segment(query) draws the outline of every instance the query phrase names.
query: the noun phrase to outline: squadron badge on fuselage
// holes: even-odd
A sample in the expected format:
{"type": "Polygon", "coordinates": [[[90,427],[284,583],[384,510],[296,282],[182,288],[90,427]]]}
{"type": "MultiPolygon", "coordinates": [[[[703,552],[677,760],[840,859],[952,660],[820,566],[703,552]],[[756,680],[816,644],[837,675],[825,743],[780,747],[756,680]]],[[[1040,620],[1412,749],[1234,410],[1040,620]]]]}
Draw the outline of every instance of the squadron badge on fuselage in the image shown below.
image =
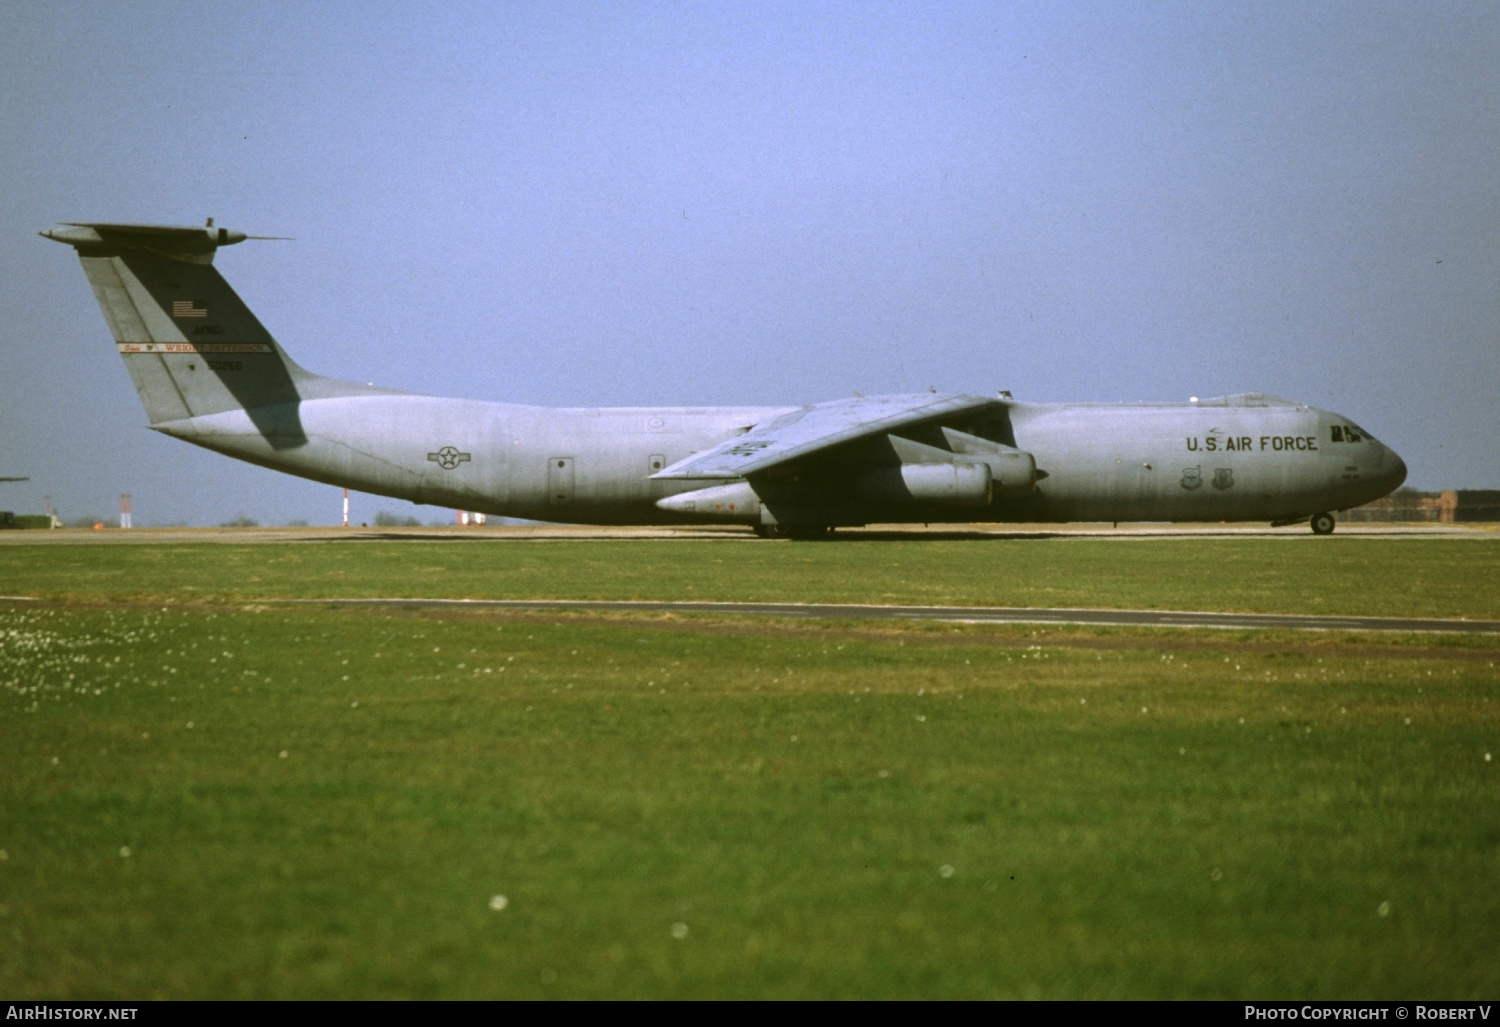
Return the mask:
{"type": "Polygon", "coordinates": [[[1233,470],[1230,468],[1217,468],[1215,472],[1212,482],[1213,487],[1220,490],[1227,490],[1234,486],[1233,470]]]}
{"type": "Polygon", "coordinates": [[[1202,485],[1201,472],[1200,467],[1196,466],[1184,469],[1180,482],[1181,487],[1186,490],[1191,491],[1195,490],[1202,485]]]}

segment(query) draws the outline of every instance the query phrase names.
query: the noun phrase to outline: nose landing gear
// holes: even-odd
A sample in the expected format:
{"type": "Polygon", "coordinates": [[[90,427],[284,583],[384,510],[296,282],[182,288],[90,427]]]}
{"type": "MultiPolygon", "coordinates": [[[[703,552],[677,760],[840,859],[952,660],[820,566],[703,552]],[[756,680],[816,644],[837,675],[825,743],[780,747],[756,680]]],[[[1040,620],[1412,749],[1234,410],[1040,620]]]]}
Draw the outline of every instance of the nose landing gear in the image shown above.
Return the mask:
{"type": "Polygon", "coordinates": [[[1330,535],[1335,531],[1335,517],[1330,512],[1322,512],[1313,515],[1310,519],[1311,530],[1317,535],[1330,535]]]}

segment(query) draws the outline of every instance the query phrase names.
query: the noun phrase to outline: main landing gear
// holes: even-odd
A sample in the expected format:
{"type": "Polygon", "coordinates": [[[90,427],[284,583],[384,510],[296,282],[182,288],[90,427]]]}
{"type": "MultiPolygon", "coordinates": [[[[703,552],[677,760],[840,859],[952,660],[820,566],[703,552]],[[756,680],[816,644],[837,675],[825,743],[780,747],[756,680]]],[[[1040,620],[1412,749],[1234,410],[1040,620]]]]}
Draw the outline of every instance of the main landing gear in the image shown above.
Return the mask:
{"type": "Polygon", "coordinates": [[[753,532],[760,538],[786,538],[799,541],[825,540],[831,538],[834,530],[833,526],[807,525],[762,525],[753,525],[753,532]]]}
{"type": "Polygon", "coordinates": [[[1310,519],[1311,530],[1317,535],[1329,535],[1334,532],[1336,523],[1333,514],[1328,512],[1322,512],[1313,515],[1310,519]]]}

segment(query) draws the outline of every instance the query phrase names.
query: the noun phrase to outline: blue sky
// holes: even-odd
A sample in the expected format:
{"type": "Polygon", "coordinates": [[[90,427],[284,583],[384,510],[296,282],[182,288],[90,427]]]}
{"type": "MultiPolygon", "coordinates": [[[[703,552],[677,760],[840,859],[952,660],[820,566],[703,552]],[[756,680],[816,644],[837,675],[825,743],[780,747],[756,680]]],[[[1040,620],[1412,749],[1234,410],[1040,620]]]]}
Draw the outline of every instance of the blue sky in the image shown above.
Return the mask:
{"type": "MultiPolygon", "coordinates": [[[[218,266],[299,362],[319,372],[443,395],[561,405],[791,403],[932,386],[1043,401],[1172,400],[1254,389],[1343,411],[1400,451],[1417,487],[1500,487],[1496,395],[1500,372],[1500,6],[1492,4],[564,4],[203,4],[67,2],[0,5],[0,474],[31,474],[32,482],[0,486],[0,507],[36,510],[47,493],[65,516],[112,512],[119,491],[133,492],[137,523],[337,520],[338,491],[240,464],[152,434],[72,254],[33,235],[58,219],[201,221],[297,240],[245,244],[220,253],[218,266]]],[[[447,514],[375,497],[355,497],[356,520],[382,509],[438,520],[447,514]]]]}

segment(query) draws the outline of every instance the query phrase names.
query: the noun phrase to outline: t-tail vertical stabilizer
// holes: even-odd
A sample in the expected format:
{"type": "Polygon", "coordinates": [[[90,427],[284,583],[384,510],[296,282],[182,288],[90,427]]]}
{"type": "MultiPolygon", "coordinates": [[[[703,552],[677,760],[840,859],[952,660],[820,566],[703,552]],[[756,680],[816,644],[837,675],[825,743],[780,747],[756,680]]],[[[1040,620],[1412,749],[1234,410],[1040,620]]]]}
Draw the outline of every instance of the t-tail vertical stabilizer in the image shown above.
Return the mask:
{"type": "Polygon", "coordinates": [[[275,449],[294,447],[304,442],[297,409],[301,400],[370,392],[369,388],[312,375],[292,361],[211,263],[218,248],[255,237],[213,226],[211,218],[205,227],[70,222],[38,234],[74,247],[153,426],[243,409],[275,449]]]}

